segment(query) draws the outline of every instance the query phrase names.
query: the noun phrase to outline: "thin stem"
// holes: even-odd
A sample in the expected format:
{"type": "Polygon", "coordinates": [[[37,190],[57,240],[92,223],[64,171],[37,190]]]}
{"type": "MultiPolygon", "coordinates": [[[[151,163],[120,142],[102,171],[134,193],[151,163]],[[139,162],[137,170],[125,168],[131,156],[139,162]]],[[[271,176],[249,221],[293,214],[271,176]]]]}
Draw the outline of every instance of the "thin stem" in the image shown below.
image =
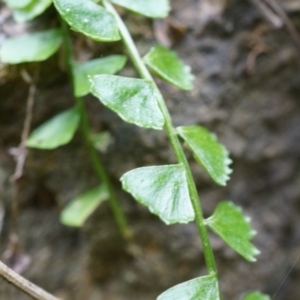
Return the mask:
{"type": "Polygon", "coordinates": [[[109,194],[110,198],[109,199],[109,203],[120,230],[124,238],[128,240],[131,239],[131,233],[127,225],[126,219],[119,205],[114,189],[105,169],[89,137],[90,132],[90,128],[86,112],[83,101],[77,97],[77,100],[80,105],[80,111],[82,120],[82,129],[86,144],[92,164],[95,172],[99,179],[105,184],[108,189],[109,194]]]}
{"type": "Polygon", "coordinates": [[[157,86],[153,78],[142,60],[133,40],[126,26],[116,11],[111,3],[106,0],[103,0],[103,5],[108,11],[114,15],[123,41],[131,58],[133,63],[141,77],[152,82],[156,88],[157,92],[159,96],[158,103],[165,119],[165,127],[169,139],[178,162],[183,165],[186,173],[190,195],[195,214],[195,220],[201,239],[207,268],[210,273],[217,273],[214,257],[210,243],[199,199],[198,194],[190,168],[182,147],[177,136],[176,131],[173,126],[171,117],[162,95],[157,86]]]}
{"type": "Polygon", "coordinates": [[[0,276],[1,276],[16,287],[21,290],[28,295],[38,300],[59,300],[59,299],[50,294],[26,279],[8,267],[0,261],[0,276]]]}
{"type": "MultiPolygon", "coordinates": [[[[107,173],[99,156],[96,151],[90,138],[90,127],[87,115],[84,104],[82,98],[76,97],[75,95],[75,101],[80,113],[81,119],[81,129],[86,145],[89,155],[91,161],[95,172],[100,181],[102,181],[106,186],[108,190],[109,194],[109,203],[113,214],[120,230],[124,238],[128,240],[131,239],[131,233],[127,225],[127,222],[125,216],[122,211],[119,204],[111,182],[107,173]]],[[[72,84],[74,87],[74,79],[72,70],[73,66],[72,59],[72,52],[71,43],[68,26],[64,20],[61,20],[62,24],[62,28],[64,39],[65,60],[66,60],[69,76],[72,84]]]]}

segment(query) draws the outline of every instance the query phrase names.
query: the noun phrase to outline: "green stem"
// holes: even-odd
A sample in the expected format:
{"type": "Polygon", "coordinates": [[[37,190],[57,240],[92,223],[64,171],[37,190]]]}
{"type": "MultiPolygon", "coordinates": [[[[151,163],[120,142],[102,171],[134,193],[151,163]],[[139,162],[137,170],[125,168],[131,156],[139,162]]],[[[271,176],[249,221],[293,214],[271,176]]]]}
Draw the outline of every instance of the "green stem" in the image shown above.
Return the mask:
{"type": "Polygon", "coordinates": [[[204,219],[202,210],[198,196],[198,194],[190,168],[182,147],[176,134],[176,130],[173,126],[171,117],[162,95],[157,86],[153,78],[144,63],[126,26],[116,11],[111,3],[106,0],[103,0],[103,5],[108,11],[114,15],[119,28],[120,34],[130,56],[133,63],[141,77],[152,82],[156,88],[159,96],[158,104],[165,118],[165,127],[174,152],[179,163],[180,163],[184,166],[187,177],[188,185],[191,199],[195,214],[195,220],[201,239],[207,268],[210,273],[217,273],[213,252],[210,243],[204,219]]]}
{"type": "MultiPolygon", "coordinates": [[[[131,239],[131,233],[127,225],[126,219],[121,209],[119,204],[111,182],[107,173],[101,161],[99,156],[96,151],[90,138],[90,127],[88,119],[83,100],[80,98],[75,96],[75,101],[80,113],[81,119],[81,129],[86,145],[89,155],[91,161],[95,172],[100,181],[104,183],[108,190],[109,194],[109,202],[110,206],[119,228],[124,238],[128,240],[131,239]]],[[[61,20],[62,24],[62,29],[64,40],[64,50],[65,60],[67,64],[68,73],[73,87],[74,87],[74,78],[72,70],[73,66],[72,57],[72,52],[71,43],[68,26],[64,20],[61,20]]]]}

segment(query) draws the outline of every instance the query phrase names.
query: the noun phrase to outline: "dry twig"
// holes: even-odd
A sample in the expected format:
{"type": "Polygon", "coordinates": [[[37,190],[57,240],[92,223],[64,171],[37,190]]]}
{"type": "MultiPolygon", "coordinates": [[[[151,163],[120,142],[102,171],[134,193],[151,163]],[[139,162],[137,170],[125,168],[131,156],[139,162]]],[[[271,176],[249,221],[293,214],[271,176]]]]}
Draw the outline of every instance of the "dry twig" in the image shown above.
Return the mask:
{"type": "Polygon", "coordinates": [[[1,276],[16,287],[28,295],[38,300],[59,300],[59,299],[45,291],[31,282],[26,279],[8,267],[0,261],[0,276],[1,276]]]}
{"type": "Polygon", "coordinates": [[[22,177],[23,173],[24,165],[26,160],[27,154],[27,150],[25,144],[29,134],[32,119],[33,109],[36,91],[36,82],[38,75],[38,70],[36,70],[33,80],[25,70],[22,74],[25,81],[30,83],[29,93],[28,95],[26,107],[26,114],[23,128],[22,132],[20,145],[16,148],[10,149],[10,154],[14,156],[16,160],[16,167],[15,172],[10,179],[15,182],[22,177]]]}

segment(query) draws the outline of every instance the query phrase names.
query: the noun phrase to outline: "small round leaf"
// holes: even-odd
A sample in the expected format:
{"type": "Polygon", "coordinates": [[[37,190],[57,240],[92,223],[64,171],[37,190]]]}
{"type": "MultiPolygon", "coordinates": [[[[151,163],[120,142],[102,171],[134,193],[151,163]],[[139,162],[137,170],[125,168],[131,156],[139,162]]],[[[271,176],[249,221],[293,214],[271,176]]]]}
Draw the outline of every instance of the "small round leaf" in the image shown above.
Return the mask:
{"type": "Polygon", "coordinates": [[[114,74],[123,68],[126,62],[126,57],[122,55],[114,55],[104,58],[96,59],[92,60],[82,63],[74,63],[73,69],[74,81],[75,94],[78,98],[84,96],[89,93],[90,85],[88,78],[89,75],[104,74],[114,74]]]}
{"type": "Polygon", "coordinates": [[[263,294],[258,291],[253,292],[249,293],[243,297],[243,300],[271,300],[271,298],[267,295],[263,294]]]}
{"type": "Polygon", "coordinates": [[[102,7],[90,0],[53,0],[54,3],[58,11],[65,20],[71,27],[74,30],[82,33],[92,39],[99,41],[108,42],[120,40],[119,32],[114,17],[102,7]]]}
{"type": "Polygon", "coordinates": [[[62,223],[68,226],[72,226],[81,227],[87,219],[103,201],[107,200],[109,196],[107,189],[105,185],[101,185],[84,193],[79,195],[68,204],[63,210],[60,215],[60,219],[62,223]]]}
{"type": "Polygon", "coordinates": [[[32,2],[35,0],[4,0],[4,1],[9,7],[14,8],[22,8],[27,6],[32,2]]]}
{"type": "Polygon", "coordinates": [[[244,296],[243,300],[271,300],[271,298],[267,295],[261,293],[257,291],[255,292],[250,293],[245,296],[244,296]]]}
{"type": "Polygon", "coordinates": [[[77,106],[57,115],[46,122],[33,131],[30,135],[26,142],[26,146],[34,148],[45,149],[53,149],[68,143],[73,137],[78,127],[80,120],[80,114],[77,108],[77,106]]]}
{"type": "Polygon", "coordinates": [[[0,50],[0,60],[5,63],[15,64],[27,62],[40,61],[46,60],[48,58],[56,52],[60,46],[62,42],[62,35],[60,30],[56,30],[54,29],[30,34],[12,38],[5,41],[2,46],[0,50]]]}
{"type": "Polygon", "coordinates": [[[18,22],[26,22],[31,20],[40,15],[52,4],[52,0],[32,0],[29,5],[23,7],[17,8],[14,9],[13,15],[14,19],[18,22]]]}
{"type": "Polygon", "coordinates": [[[151,18],[164,18],[169,14],[170,8],[169,0],[133,0],[112,0],[112,2],[121,6],[129,10],[139,14],[144,15],[151,18]]]}

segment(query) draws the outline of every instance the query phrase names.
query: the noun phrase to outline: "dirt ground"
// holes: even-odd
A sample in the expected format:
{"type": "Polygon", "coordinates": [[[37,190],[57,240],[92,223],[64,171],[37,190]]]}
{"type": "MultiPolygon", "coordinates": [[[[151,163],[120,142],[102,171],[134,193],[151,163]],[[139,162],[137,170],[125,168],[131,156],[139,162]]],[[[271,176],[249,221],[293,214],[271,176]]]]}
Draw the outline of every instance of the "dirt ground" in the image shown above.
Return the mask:
{"type": "MultiPolygon", "coordinates": [[[[273,296],[289,271],[274,300],[300,300],[300,264],[297,260],[300,252],[300,51],[285,25],[275,29],[251,1],[199,0],[172,0],[171,18],[154,22],[126,13],[124,17],[136,40],[141,53],[145,54],[157,39],[177,51],[186,64],[190,65],[195,76],[194,89],[185,93],[158,80],[176,125],[202,124],[214,132],[231,153],[234,173],[226,188],[217,187],[200,169],[187,150],[206,217],[210,215],[219,201],[228,199],[241,206],[246,214],[251,217],[253,227],[257,232],[254,242],[261,252],[256,263],[246,262],[212,233],[211,238],[217,262],[222,300],[239,300],[246,291],[259,290],[273,296]]],[[[98,184],[79,131],[71,143],[52,151],[30,150],[22,179],[19,183],[17,195],[15,186],[8,181],[16,165],[8,151],[19,144],[24,119],[28,86],[20,76],[22,69],[33,72],[37,65],[8,66],[0,64],[0,203],[5,214],[0,239],[0,253],[6,253],[14,247],[8,238],[15,227],[21,249],[13,249],[15,256],[10,260],[13,265],[31,262],[22,275],[63,299],[116,300],[153,300],[163,291],[180,282],[205,274],[205,265],[195,224],[167,226],[120,189],[119,177],[127,171],[140,166],[173,163],[174,158],[164,133],[141,129],[125,123],[90,95],[85,100],[94,131],[108,130],[113,138],[105,152],[99,153],[111,177],[135,238],[134,245],[129,245],[121,238],[107,203],[102,204],[80,230],[63,226],[59,220],[60,211],[70,199],[89,188],[98,184]],[[17,223],[13,222],[11,204],[15,196],[19,203],[17,223]]],[[[34,110],[33,129],[53,115],[73,105],[73,101],[66,74],[61,67],[60,53],[39,65],[38,93],[34,110]]],[[[9,36],[55,24],[55,13],[53,9],[29,26],[13,23],[10,11],[0,3],[0,45],[9,36]]],[[[91,43],[74,33],[73,40],[78,58],[98,57],[110,53],[124,53],[121,43],[109,44],[91,43]]],[[[300,33],[300,6],[298,0],[282,1],[281,5],[300,33]]],[[[0,279],[0,299],[29,299],[0,279]]],[[[121,74],[128,76],[137,76],[129,62],[121,74]]]]}

